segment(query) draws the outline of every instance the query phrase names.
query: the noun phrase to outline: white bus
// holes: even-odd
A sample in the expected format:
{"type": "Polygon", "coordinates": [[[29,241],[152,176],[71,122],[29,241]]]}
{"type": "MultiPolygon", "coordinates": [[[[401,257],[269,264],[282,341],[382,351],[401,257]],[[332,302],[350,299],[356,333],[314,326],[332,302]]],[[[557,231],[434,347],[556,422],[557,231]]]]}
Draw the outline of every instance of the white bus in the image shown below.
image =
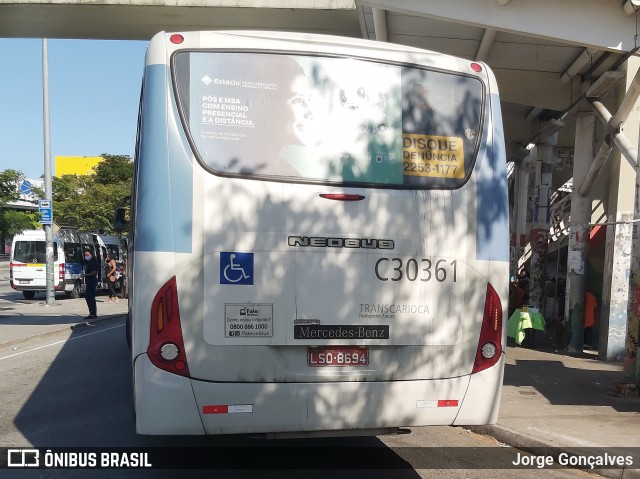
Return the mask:
{"type": "Polygon", "coordinates": [[[403,426],[488,424],[497,420],[503,371],[509,259],[506,166],[499,96],[495,78],[485,64],[393,44],[309,34],[239,31],[160,33],[152,38],[147,52],[142,91],[132,199],[130,310],[127,330],[131,342],[137,431],[143,434],[263,434],[267,436],[366,434],[391,433],[403,426]]]}

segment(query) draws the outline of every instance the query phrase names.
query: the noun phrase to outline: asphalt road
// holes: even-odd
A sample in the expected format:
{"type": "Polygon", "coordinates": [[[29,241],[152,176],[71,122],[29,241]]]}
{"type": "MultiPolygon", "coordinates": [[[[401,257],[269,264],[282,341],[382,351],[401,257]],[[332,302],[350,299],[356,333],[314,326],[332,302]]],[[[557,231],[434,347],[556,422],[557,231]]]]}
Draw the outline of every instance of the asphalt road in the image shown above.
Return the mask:
{"type": "MultiPolygon", "coordinates": [[[[302,439],[269,441],[239,437],[216,437],[140,436],[135,433],[129,355],[124,336],[124,316],[98,322],[95,326],[67,328],[21,342],[18,347],[0,347],[0,447],[80,448],[85,447],[104,448],[125,447],[135,451],[145,447],[162,447],[168,456],[203,448],[212,454],[226,454],[225,467],[206,470],[98,470],[76,469],[0,470],[1,478],[159,478],[168,477],[263,478],[297,477],[312,478],[423,478],[432,477],[471,478],[551,477],[562,478],[592,477],[584,472],[568,469],[508,469],[519,455],[529,456],[515,449],[503,447],[491,438],[472,433],[462,428],[442,427],[412,428],[411,434],[362,438],[302,439]],[[313,464],[312,468],[290,470],[289,465],[293,462],[297,465],[313,464]],[[336,467],[337,454],[346,463],[347,467],[336,467]],[[238,458],[237,467],[229,467],[229,457],[238,458]],[[254,462],[256,452],[261,452],[262,461],[254,462]],[[267,450],[270,460],[263,461],[267,450]]],[[[0,300],[17,305],[22,296],[7,289],[0,279],[0,300]]]]}

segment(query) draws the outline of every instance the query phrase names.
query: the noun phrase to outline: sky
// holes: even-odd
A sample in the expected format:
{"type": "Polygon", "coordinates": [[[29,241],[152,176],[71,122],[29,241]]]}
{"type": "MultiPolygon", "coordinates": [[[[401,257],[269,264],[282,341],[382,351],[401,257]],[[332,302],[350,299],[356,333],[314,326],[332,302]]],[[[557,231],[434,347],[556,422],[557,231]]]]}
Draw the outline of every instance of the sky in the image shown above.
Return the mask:
{"type": "MultiPolygon", "coordinates": [[[[55,173],[54,156],[98,156],[104,153],[134,156],[138,106],[147,41],[77,40],[49,39],[48,44],[48,59],[51,174],[55,173]]],[[[44,142],[42,60],[42,39],[8,39],[0,38],[0,145],[0,171],[10,168],[21,171],[27,178],[38,178],[44,174],[44,142]]]]}

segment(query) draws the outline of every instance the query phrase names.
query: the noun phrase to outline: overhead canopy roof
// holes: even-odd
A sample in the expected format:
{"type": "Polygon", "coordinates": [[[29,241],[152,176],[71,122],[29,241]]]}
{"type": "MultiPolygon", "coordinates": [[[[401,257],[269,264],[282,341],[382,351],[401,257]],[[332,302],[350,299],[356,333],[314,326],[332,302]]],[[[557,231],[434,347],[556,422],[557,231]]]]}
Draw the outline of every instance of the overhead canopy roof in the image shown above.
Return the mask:
{"type": "MultiPolygon", "coordinates": [[[[518,0],[460,0],[445,2],[434,0],[385,0],[373,1],[355,0],[363,36],[369,38],[432,50],[474,60],[485,61],[492,67],[498,81],[503,108],[508,155],[513,155],[522,144],[526,145],[540,124],[537,120],[558,117],[580,98],[583,83],[591,84],[605,72],[619,67],[632,51],[636,51],[638,14],[630,1],[576,0],[537,0],[533,2],[518,0]]],[[[569,116],[565,130],[560,132],[558,146],[573,147],[573,124],[569,116]]]]}

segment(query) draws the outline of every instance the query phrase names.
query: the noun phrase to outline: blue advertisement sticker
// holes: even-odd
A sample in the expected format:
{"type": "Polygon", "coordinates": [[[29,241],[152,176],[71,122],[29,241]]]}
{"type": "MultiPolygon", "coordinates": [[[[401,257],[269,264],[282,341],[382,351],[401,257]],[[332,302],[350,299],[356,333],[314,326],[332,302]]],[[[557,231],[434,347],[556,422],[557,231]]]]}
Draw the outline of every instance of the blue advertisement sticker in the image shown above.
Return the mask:
{"type": "Polygon", "coordinates": [[[253,285],[254,259],[254,253],[227,252],[220,252],[220,284],[249,285],[253,285]]]}

